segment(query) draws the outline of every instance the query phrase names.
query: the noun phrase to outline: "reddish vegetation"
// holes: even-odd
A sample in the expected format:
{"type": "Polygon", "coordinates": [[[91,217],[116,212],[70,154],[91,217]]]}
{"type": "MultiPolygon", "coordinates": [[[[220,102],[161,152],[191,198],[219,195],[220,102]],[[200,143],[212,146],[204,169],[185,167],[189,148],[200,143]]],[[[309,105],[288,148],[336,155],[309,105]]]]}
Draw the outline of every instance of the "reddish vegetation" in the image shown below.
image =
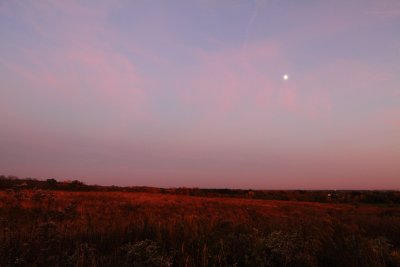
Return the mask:
{"type": "Polygon", "coordinates": [[[229,198],[193,197],[180,195],[114,192],[74,192],[34,190],[0,191],[0,266],[276,266],[400,266],[400,208],[396,205],[391,206],[336,204],[229,198]]]}

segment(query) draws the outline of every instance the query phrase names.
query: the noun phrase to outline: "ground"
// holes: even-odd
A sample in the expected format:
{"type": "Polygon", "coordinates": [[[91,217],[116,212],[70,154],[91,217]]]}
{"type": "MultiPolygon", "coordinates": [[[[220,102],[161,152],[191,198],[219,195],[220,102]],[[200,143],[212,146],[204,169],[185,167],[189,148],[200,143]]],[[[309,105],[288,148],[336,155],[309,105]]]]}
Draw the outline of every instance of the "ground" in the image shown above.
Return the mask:
{"type": "Polygon", "coordinates": [[[342,204],[213,197],[199,197],[180,195],[136,192],[76,192],[41,190],[0,190],[0,266],[400,266],[400,206],[393,205],[342,204]]]}

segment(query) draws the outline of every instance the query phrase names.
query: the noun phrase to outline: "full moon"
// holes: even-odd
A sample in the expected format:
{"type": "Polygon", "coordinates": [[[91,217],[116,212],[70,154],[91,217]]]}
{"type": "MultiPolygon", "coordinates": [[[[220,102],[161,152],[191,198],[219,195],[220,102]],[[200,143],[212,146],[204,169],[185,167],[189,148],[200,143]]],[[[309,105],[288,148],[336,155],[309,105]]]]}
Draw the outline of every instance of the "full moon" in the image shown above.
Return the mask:
{"type": "Polygon", "coordinates": [[[284,80],[288,80],[289,78],[290,77],[286,74],[282,76],[284,77],[283,78],[284,80]]]}

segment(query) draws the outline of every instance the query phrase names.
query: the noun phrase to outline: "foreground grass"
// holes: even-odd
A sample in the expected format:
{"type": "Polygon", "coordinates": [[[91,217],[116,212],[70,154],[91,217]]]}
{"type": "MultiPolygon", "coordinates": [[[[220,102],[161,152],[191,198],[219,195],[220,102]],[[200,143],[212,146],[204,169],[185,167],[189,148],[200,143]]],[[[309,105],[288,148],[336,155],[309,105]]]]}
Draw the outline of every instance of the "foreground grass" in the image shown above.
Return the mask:
{"type": "Polygon", "coordinates": [[[276,266],[400,266],[400,206],[389,206],[329,204],[226,198],[212,198],[142,193],[104,192],[74,192],[29,190],[13,191],[0,191],[0,266],[276,266]]]}

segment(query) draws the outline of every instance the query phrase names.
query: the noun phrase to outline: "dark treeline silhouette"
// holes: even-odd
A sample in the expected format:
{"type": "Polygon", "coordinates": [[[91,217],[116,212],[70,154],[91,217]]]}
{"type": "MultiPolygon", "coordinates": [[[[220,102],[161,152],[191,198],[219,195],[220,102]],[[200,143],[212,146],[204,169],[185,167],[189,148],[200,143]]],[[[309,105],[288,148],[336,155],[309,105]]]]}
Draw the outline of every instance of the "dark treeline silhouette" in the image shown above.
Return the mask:
{"type": "Polygon", "coordinates": [[[142,186],[125,186],[127,187],[113,186],[87,185],[80,181],[76,180],[58,181],[55,179],[42,180],[33,178],[19,178],[15,176],[8,176],[0,175],[0,190],[4,190],[9,189],[13,190],[28,189],[35,189],[73,191],[113,192],[138,192],[185,195],[192,196],[215,197],[227,197],[248,198],[270,200],[279,200],[330,203],[359,203],[382,204],[400,204],[400,191],[392,190],[266,190],[222,189],[181,188],[161,188],[142,186]]]}

